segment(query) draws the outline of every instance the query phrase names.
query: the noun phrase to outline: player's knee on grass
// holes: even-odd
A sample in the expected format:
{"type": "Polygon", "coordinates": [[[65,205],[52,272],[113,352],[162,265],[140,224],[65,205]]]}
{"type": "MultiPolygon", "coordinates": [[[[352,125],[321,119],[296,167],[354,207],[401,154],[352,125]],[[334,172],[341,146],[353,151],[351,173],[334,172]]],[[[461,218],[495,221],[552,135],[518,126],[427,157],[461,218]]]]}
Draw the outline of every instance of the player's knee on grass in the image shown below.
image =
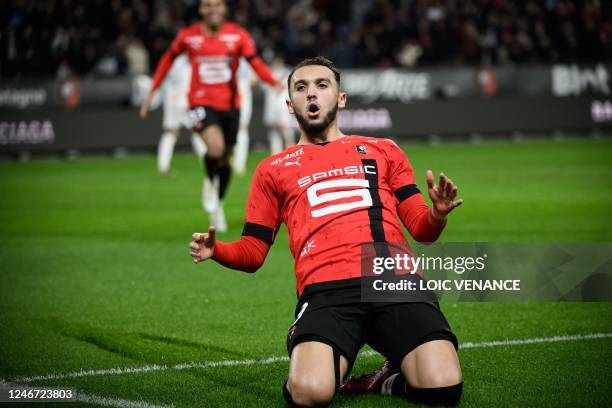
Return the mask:
{"type": "Polygon", "coordinates": [[[442,387],[447,387],[452,386],[458,384],[462,382],[462,377],[460,369],[454,369],[445,372],[441,372],[432,374],[425,378],[424,384],[425,384],[424,388],[435,387],[437,388],[442,387]]]}
{"type": "Polygon", "coordinates": [[[432,405],[454,406],[460,401],[463,387],[463,380],[459,361],[454,346],[450,341],[442,340],[435,340],[420,345],[408,354],[401,363],[401,372],[393,381],[391,386],[393,395],[400,396],[417,403],[432,405]]]}
{"type": "Polygon", "coordinates": [[[462,382],[462,375],[460,365],[454,346],[450,341],[442,340],[435,340],[421,345],[407,355],[402,362],[401,367],[402,374],[408,379],[410,386],[418,388],[436,388],[453,386],[462,382]]]}
{"type": "Polygon", "coordinates": [[[306,375],[295,378],[290,378],[286,384],[287,393],[285,396],[290,406],[301,407],[325,407],[330,403],[335,393],[335,383],[323,380],[319,377],[312,375],[306,375]]]}
{"type": "Polygon", "coordinates": [[[291,352],[291,360],[289,370],[289,376],[286,386],[287,391],[284,395],[290,405],[301,407],[323,407],[328,405],[333,398],[339,385],[339,379],[345,375],[348,369],[348,361],[328,344],[318,341],[305,341],[296,345],[291,352]]]}
{"type": "Polygon", "coordinates": [[[450,364],[435,370],[434,368],[423,370],[418,370],[417,372],[409,373],[402,371],[409,380],[411,386],[418,388],[436,388],[453,386],[462,382],[462,374],[459,367],[450,364]]]}

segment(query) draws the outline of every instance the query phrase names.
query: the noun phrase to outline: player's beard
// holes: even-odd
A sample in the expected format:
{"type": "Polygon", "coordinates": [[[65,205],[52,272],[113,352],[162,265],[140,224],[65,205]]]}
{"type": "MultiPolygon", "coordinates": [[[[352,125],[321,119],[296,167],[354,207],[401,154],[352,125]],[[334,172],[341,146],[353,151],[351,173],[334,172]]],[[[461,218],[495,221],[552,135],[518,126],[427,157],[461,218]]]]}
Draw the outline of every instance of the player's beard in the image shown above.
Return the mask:
{"type": "Polygon", "coordinates": [[[320,134],[328,128],[331,123],[335,120],[337,114],[338,108],[338,103],[336,103],[329,112],[328,112],[320,123],[309,123],[307,116],[295,111],[295,115],[300,127],[305,134],[312,135],[316,135],[320,134]]]}

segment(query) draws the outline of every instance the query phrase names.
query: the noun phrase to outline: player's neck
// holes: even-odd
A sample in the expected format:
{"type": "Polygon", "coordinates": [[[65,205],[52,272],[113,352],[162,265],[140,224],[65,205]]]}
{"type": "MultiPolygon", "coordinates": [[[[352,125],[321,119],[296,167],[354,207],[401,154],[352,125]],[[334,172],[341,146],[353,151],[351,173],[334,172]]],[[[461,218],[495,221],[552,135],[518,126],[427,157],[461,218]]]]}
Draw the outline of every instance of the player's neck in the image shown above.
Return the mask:
{"type": "Polygon", "coordinates": [[[207,35],[212,36],[216,35],[221,29],[226,21],[220,22],[222,23],[217,26],[212,26],[208,25],[203,20],[202,24],[202,28],[203,32],[207,35]]]}
{"type": "Polygon", "coordinates": [[[317,134],[307,134],[302,129],[298,143],[298,144],[305,145],[310,145],[323,143],[327,142],[331,142],[341,138],[345,136],[334,124],[322,132],[317,134]]]}

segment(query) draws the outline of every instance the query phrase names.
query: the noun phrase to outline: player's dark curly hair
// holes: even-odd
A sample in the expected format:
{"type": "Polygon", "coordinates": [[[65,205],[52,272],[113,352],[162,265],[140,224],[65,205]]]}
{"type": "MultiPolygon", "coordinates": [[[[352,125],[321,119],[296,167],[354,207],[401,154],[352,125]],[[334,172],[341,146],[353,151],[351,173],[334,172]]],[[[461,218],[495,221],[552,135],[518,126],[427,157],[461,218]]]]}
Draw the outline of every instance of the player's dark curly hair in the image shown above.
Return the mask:
{"type": "Polygon", "coordinates": [[[337,69],[332,61],[322,56],[317,56],[312,58],[308,58],[303,60],[294,66],[291,72],[288,77],[287,81],[288,89],[291,90],[291,80],[295,71],[300,68],[305,66],[318,65],[326,67],[331,70],[334,74],[335,80],[340,88],[340,83],[341,75],[339,70],[337,69]]]}

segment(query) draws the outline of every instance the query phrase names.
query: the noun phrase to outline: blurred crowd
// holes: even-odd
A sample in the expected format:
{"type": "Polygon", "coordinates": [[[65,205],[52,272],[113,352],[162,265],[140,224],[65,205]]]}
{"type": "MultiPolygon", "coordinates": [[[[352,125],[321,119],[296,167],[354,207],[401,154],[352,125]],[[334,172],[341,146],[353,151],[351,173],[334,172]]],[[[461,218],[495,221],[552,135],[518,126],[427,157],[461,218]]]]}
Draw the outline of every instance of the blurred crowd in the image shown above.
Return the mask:
{"type": "MultiPolygon", "coordinates": [[[[298,0],[228,0],[229,18],[246,27],[252,34],[262,55],[267,59],[280,52],[291,65],[303,58],[321,54],[330,57],[341,67],[404,67],[466,64],[473,65],[493,65],[568,62],[585,63],[612,60],[612,2],[608,0],[298,0]]],[[[197,20],[198,0],[11,0],[0,2],[0,77],[88,75],[112,76],[128,74],[150,73],[171,42],[178,29],[197,20]]]]}

